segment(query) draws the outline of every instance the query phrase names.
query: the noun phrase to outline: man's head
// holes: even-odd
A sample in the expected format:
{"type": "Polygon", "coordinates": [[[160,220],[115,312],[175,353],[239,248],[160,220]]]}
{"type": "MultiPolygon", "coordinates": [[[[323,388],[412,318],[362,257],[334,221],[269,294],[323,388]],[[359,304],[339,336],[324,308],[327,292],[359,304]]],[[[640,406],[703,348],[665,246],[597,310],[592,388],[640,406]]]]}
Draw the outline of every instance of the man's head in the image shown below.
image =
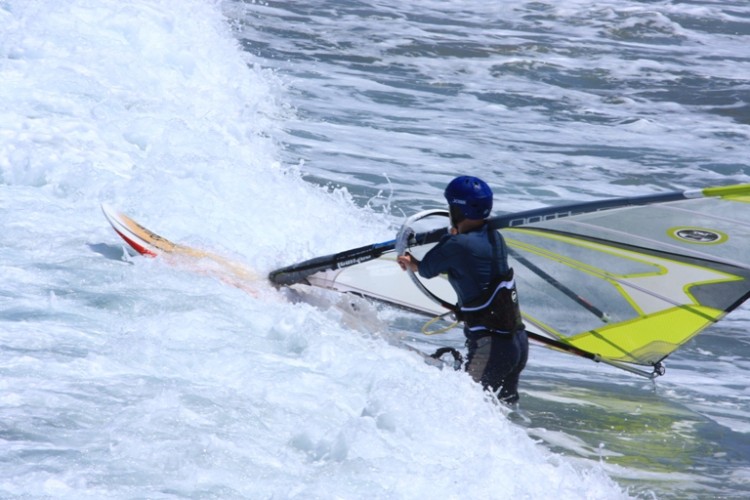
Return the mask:
{"type": "Polygon", "coordinates": [[[483,181],[477,177],[469,176],[459,176],[452,180],[445,189],[444,195],[448,203],[451,215],[451,221],[455,227],[464,219],[477,220],[483,220],[489,216],[493,205],[493,194],[491,188],[483,181]]]}

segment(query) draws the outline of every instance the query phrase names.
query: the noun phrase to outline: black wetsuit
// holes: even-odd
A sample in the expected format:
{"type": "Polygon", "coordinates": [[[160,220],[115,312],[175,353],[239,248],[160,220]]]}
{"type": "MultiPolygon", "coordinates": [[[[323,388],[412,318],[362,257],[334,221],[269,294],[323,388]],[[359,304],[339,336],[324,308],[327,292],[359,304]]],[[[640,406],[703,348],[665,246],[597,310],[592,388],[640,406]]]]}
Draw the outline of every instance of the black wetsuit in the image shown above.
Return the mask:
{"type": "MultiPolygon", "coordinates": [[[[497,231],[494,246],[486,224],[477,229],[463,234],[444,236],[435,247],[428,252],[418,266],[419,273],[422,277],[431,278],[443,273],[447,274],[450,283],[456,292],[459,306],[473,303],[482,298],[497,279],[508,274],[507,248],[501,235],[497,231]]],[[[525,367],[528,355],[528,338],[522,326],[505,331],[493,331],[488,329],[465,326],[464,330],[468,352],[466,369],[474,380],[496,393],[499,399],[511,403],[518,400],[517,386],[520,374],[525,367]]]]}

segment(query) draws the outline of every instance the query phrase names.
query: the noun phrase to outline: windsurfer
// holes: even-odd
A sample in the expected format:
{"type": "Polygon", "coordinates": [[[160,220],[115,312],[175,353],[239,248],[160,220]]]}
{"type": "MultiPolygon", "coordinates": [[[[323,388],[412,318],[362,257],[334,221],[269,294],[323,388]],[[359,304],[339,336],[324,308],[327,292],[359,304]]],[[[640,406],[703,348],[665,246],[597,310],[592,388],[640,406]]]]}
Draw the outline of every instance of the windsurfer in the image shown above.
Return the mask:
{"type": "Polygon", "coordinates": [[[499,400],[511,404],[519,400],[517,388],[520,375],[526,364],[528,353],[528,338],[520,316],[513,271],[508,265],[507,248],[502,235],[488,226],[487,219],[492,209],[493,195],[490,187],[478,177],[460,176],[450,181],[444,193],[449,205],[451,220],[451,234],[447,235],[419,261],[409,253],[397,258],[402,269],[416,272],[428,279],[447,272],[449,281],[458,296],[457,315],[463,322],[468,354],[465,370],[487,390],[496,394],[499,400]]]}

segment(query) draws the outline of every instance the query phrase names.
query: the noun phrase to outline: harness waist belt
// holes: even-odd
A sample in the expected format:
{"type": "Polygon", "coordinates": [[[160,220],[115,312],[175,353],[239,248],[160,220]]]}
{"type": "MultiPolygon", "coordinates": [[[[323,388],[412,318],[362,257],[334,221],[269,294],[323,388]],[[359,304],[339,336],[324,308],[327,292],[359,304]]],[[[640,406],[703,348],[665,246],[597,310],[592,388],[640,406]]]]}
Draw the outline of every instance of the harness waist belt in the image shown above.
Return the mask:
{"type": "Polygon", "coordinates": [[[480,298],[476,301],[459,307],[457,316],[465,322],[465,327],[469,332],[487,331],[499,333],[512,333],[524,328],[519,306],[514,275],[512,269],[506,274],[496,279],[480,298]]]}
{"type": "Polygon", "coordinates": [[[505,281],[501,281],[496,287],[494,291],[490,297],[483,304],[476,306],[468,307],[470,306],[463,306],[460,308],[462,312],[476,312],[486,308],[490,306],[495,299],[497,295],[501,289],[506,289],[513,290],[515,287],[515,279],[514,277],[509,280],[505,281]]]}

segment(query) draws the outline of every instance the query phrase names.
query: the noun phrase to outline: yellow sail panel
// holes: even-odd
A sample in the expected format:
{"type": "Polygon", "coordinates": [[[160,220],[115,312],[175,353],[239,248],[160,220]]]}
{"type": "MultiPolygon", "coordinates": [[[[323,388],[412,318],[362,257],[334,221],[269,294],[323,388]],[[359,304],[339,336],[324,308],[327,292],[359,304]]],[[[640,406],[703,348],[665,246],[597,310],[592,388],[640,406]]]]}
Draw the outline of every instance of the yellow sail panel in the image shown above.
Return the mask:
{"type": "Polygon", "coordinates": [[[567,338],[567,343],[586,351],[598,354],[604,358],[616,361],[648,365],[657,363],[705,328],[725,315],[724,311],[699,306],[690,308],[673,308],[627,322],[607,326],[567,338]]]}

